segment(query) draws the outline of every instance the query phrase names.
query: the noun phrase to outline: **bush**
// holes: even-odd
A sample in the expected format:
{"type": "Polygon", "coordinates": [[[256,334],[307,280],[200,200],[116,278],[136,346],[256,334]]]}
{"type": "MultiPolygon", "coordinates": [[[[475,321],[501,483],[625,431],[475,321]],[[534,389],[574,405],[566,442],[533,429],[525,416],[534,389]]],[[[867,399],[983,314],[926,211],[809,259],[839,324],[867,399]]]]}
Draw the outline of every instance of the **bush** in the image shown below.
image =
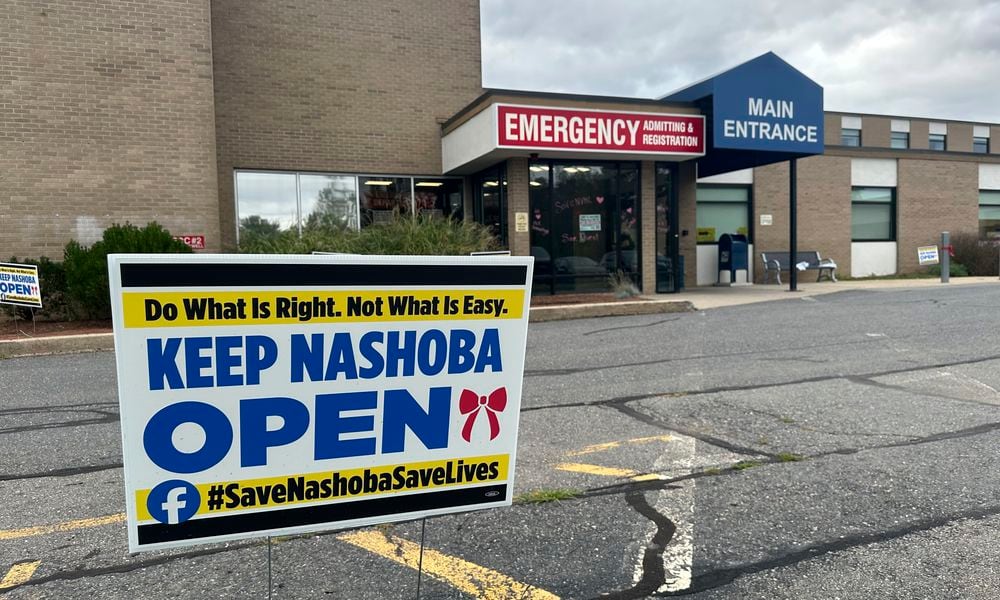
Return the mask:
{"type": "Polygon", "coordinates": [[[157,223],[151,222],[141,229],[131,224],[113,225],[104,231],[102,239],[88,248],[75,241],[69,242],[65,248],[63,265],[65,270],[66,290],[72,304],[72,310],[78,316],[94,319],[110,319],[110,296],[108,278],[107,255],[117,253],[191,253],[191,249],[184,243],[173,239],[170,233],[157,223]]]}
{"type": "Polygon", "coordinates": [[[266,235],[253,234],[246,236],[241,232],[240,251],[246,253],[265,253],[307,254],[315,251],[373,255],[377,254],[394,255],[466,255],[475,251],[495,250],[499,248],[498,242],[487,227],[471,222],[437,218],[400,216],[388,223],[367,226],[357,231],[342,225],[327,223],[304,227],[301,238],[295,231],[270,232],[266,235]]]}
{"type": "MultiPolygon", "coordinates": [[[[949,262],[949,273],[951,277],[962,277],[969,276],[969,271],[966,266],[960,263],[954,258],[949,262]]],[[[941,264],[933,265],[928,268],[928,273],[936,277],[941,276],[941,264]]]]}
{"type": "Polygon", "coordinates": [[[955,255],[953,259],[966,267],[969,275],[980,276],[995,276],[1000,274],[1000,257],[997,246],[991,242],[979,240],[978,234],[961,232],[950,236],[955,255]]]}
{"type": "Polygon", "coordinates": [[[66,290],[66,283],[65,272],[63,264],[44,257],[37,259],[26,259],[20,260],[16,257],[11,257],[9,262],[37,266],[43,306],[40,310],[13,306],[15,319],[30,320],[34,317],[39,320],[52,321],[68,320],[73,318],[73,313],[66,290]]]}

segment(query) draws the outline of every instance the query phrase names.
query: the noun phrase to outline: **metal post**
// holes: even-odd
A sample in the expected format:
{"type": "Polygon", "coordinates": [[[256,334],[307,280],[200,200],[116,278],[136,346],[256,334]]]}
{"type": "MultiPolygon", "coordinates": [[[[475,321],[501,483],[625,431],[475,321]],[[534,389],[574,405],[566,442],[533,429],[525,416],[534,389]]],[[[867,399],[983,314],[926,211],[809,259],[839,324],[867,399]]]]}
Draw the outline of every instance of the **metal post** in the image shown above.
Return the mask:
{"type": "Polygon", "coordinates": [[[941,233],[941,283],[949,283],[950,279],[950,233],[946,231],[941,233]]]}
{"type": "Polygon", "coordinates": [[[418,574],[416,596],[417,600],[420,600],[422,573],[422,564],[425,541],[426,518],[421,519],[421,529],[420,548],[418,562],[418,574]]]}
{"type": "Polygon", "coordinates": [[[793,158],[789,160],[790,173],[789,216],[790,264],[789,291],[797,291],[797,282],[798,276],[797,261],[797,159],[793,158]]]}

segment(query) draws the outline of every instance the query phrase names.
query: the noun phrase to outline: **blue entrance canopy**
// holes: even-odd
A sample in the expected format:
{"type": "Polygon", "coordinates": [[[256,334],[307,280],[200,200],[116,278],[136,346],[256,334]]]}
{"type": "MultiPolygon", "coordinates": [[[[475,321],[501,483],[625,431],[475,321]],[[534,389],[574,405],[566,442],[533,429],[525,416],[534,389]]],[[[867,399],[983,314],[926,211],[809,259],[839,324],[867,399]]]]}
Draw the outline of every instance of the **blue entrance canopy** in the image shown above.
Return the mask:
{"type": "Polygon", "coordinates": [[[661,100],[694,102],[706,116],[706,155],[698,160],[698,175],[702,177],[824,153],[823,88],[772,52],[768,53],[683,89],[664,96],[661,100]]]}

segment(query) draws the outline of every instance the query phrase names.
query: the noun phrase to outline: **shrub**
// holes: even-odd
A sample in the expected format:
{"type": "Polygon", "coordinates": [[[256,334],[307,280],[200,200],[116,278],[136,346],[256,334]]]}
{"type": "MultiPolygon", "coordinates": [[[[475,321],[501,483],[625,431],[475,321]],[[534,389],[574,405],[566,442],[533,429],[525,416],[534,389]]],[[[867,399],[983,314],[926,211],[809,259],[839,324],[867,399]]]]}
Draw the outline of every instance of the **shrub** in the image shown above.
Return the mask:
{"type": "Polygon", "coordinates": [[[969,275],[980,276],[995,276],[1000,274],[1000,257],[997,246],[991,242],[979,240],[978,234],[974,233],[959,232],[951,236],[951,242],[955,255],[953,259],[966,267],[969,275]]]}
{"type": "MultiPolygon", "coordinates": [[[[950,261],[949,268],[949,273],[951,277],[964,277],[970,274],[966,266],[958,262],[954,258],[950,261]]],[[[933,265],[928,268],[928,273],[936,277],[941,276],[941,267],[939,263],[938,265],[933,265]]]]}
{"type": "Polygon", "coordinates": [[[244,237],[241,228],[240,251],[246,253],[267,253],[307,254],[316,251],[372,255],[376,254],[395,255],[466,255],[472,252],[498,249],[499,245],[488,228],[472,222],[423,217],[413,218],[403,215],[387,223],[367,226],[358,231],[337,223],[320,223],[305,227],[301,236],[294,231],[269,232],[266,236],[253,234],[244,237]]]}
{"type": "Polygon", "coordinates": [[[190,253],[191,249],[184,243],[173,239],[170,233],[157,223],[153,222],[142,228],[129,224],[113,225],[104,231],[102,240],[86,248],[74,240],[68,243],[64,252],[64,265],[67,291],[74,312],[79,316],[94,319],[110,319],[110,296],[108,278],[107,255],[117,253],[190,253]]]}

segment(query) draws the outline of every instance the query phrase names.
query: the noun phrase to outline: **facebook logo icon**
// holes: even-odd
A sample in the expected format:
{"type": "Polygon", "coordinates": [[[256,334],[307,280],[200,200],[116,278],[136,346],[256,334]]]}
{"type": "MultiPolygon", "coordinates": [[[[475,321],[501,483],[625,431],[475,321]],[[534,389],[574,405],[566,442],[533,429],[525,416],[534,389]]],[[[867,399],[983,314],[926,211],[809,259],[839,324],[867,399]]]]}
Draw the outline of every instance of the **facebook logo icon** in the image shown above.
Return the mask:
{"type": "Polygon", "coordinates": [[[161,483],[151,490],[147,499],[147,508],[150,515],[162,524],[177,524],[188,520],[195,514],[200,506],[200,495],[198,491],[191,483],[180,480],[169,480],[161,483]]]}

